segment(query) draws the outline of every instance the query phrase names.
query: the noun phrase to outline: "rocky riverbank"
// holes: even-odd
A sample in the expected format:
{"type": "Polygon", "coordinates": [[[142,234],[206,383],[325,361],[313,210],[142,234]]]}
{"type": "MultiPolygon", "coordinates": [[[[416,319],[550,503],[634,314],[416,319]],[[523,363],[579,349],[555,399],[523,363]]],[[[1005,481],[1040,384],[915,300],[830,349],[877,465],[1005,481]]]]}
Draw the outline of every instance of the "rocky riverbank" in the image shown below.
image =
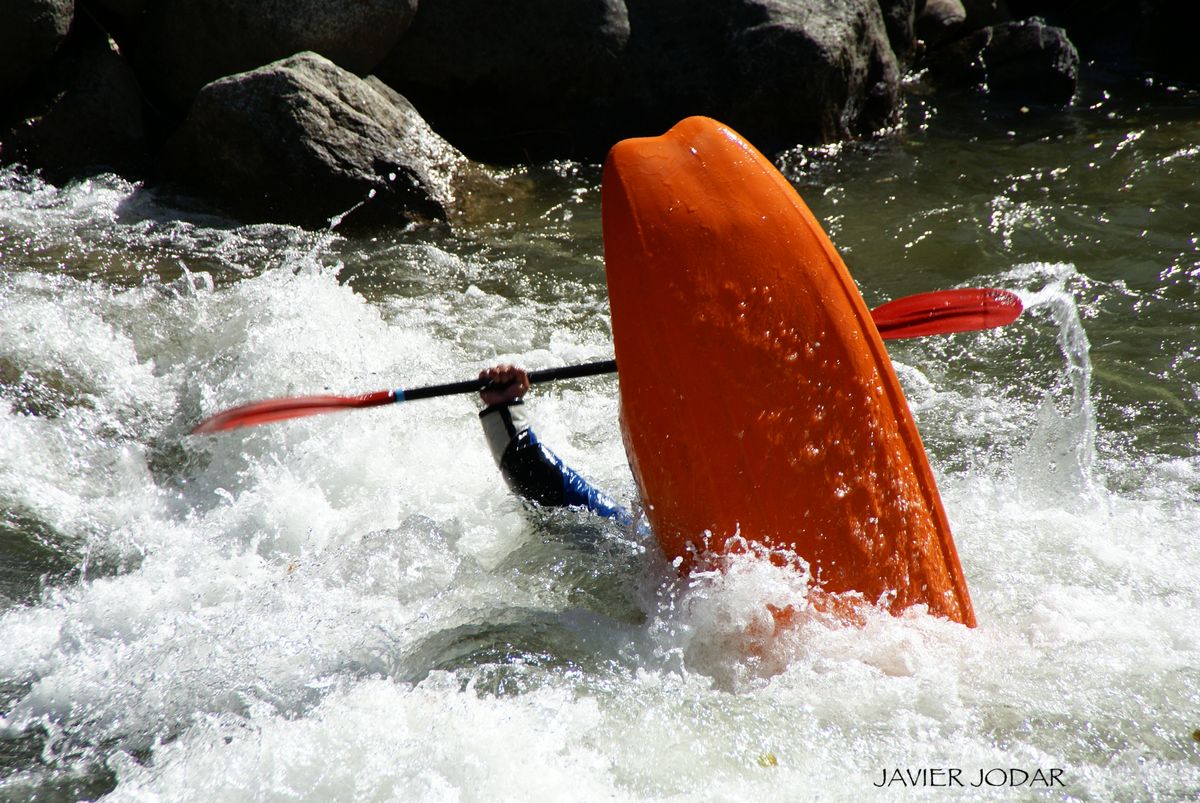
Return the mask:
{"type": "Polygon", "coordinates": [[[598,159],[620,137],[659,133],[684,115],[707,114],[728,122],[765,150],[873,135],[898,121],[905,75],[916,75],[934,92],[972,92],[992,103],[1059,106],[1071,103],[1081,67],[1076,38],[1086,60],[1119,64],[1130,77],[1155,69],[1190,81],[1200,77],[1196,58],[1175,39],[1200,19],[1200,9],[1182,0],[1158,0],[1088,3],[1060,0],[641,0],[333,0],[286,3],[250,0],[12,0],[0,38],[0,162],[19,162],[59,183],[100,170],[175,186],[242,219],[283,221],[318,226],[352,209],[351,219],[428,221],[452,218],[489,179],[479,162],[499,164],[556,158],[598,159]]]}

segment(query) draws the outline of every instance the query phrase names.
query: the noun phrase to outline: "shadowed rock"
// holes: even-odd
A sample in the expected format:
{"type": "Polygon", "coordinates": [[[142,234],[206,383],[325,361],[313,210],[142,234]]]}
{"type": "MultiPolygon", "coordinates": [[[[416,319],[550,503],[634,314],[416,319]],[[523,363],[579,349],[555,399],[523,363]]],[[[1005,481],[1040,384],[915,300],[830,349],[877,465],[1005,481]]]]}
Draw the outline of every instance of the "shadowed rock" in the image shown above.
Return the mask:
{"type": "Polygon", "coordinates": [[[967,12],[961,0],[927,0],[923,10],[916,20],[914,28],[916,37],[923,41],[928,48],[936,48],[963,35],[966,31],[967,12]]]}
{"type": "Polygon", "coordinates": [[[867,133],[893,121],[899,102],[899,72],[877,0],[831,0],[822,4],[789,0],[629,0],[633,55],[644,112],[660,129],[689,114],[704,113],[730,124],[751,141],[768,150],[800,142],[819,143],[867,133]]]}
{"type": "Polygon", "coordinates": [[[467,165],[465,158],[432,131],[410,103],[377,80],[359,78],[315,53],[302,53],[258,69],[212,82],[199,93],[184,123],[168,143],[164,164],[165,177],[209,198],[234,213],[250,219],[289,222],[318,227],[353,208],[355,220],[435,220],[445,218],[453,200],[455,182],[467,165]]]}
{"type": "Polygon", "coordinates": [[[1147,69],[1187,81],[1200,82],[1200,53],[1192,42],[1200,25],[1200,2],[1194,0],[1021,0],[1006,0],[1018,18],[1036,15],[1045,19],[1048,24],[1065,29],[1085,60],[1110,71],[1109,79],[1119,75],[1142,84],[1147,69]]]}
{"type": "Polygon", "coordinates": [[[438,130],[473,156],[509,161],[546,155],[567,155],[606,150],[612,125],[601,113],[614,94],[629,33],[629,24],[623,0],[524,0],[516,3],[487,0],[421,0],[410,30],[375,74],[411,99],[438,130]]]}
{"type": "Polygon", "coordinates": [[[416,8],[416,0],[159,0],[148,5],[138,61],[143,76],[168,107],[183,112],[199,88],[218,78],[248,70],[303,51],[317,52],[345,69],[366,75],[383,59],[406,29],[416,8]]]}
{"type": "Polygon", "coordinates": [[[46,65],[67,35],[74,15],[74,0],[5,0],[0,9],[0,98],[8,97],[20,91],[37,71],[46,65]]]}
{"type": "Polygon", "coordinates": [[[413,100],[439,132],[474,156],[508,162],[560,156],[599,157],[620,137],[658,134],[686,115],[708,114],[732,125],[765,149],[805,142],[823,142],[872,131],[892,121],[898,106],[898,69],[877,0],[832,0],[820,3],[786,0],[537,0],[502,5],[490,0],[422,0],[411,29],[377,74],[413,100]]]}
{"type": "Polygon", "coordinates": [[[743,91],[731,88],[739,102],[734,103],[735,115],[744,117],[753,130],[760,130],[764,143],[789,144],[799,135],[801,141],[826,142],[870,133],[894,121],[899,104],[899,68],[876,3],[842,0],[814,7],[809,4],[771,3],[769,21],[735,36],[735,53],[741,56],[743,91]]]}
{"type": "Polygon", "coordinates": [[[139,172],[147,158],[147,145],[141,95],[134,73],[104,36],[92,31],[88,37],[73,37],[75,43],[58,58],[44,96],[4,140],[3,162],[19,161],[30,167],[43,170],[48,179],[58,181],[101,170],[130,174],[139,172]]]}
{"type": "Polygon", "coordinates": [[[1036,19],[993,26],[976,31],[940,49],[929,57],[930,78],[938,85],[949,88],[985,87],[995,98],[1032,103],[1065,104],[1070,102],[1077,86],[1079,62],[1078,53],[1063,29],[1047,26],[1036,19]]]}
{"type": "Polygon", "coordinates": [[[898,59],[904,61],[908,59],[914,45],[914,24],[919,11],[923,10],[924,2],[918,3],[918,0],[878,0],[881,10],[889,42],[898,59]]]}

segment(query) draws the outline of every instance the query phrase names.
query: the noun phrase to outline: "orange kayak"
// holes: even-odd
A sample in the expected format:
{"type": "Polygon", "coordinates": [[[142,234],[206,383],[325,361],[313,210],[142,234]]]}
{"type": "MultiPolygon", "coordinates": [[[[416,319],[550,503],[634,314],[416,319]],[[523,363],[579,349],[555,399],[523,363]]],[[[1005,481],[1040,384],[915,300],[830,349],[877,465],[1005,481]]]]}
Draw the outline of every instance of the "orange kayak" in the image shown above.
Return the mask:
{"type": "Polygon", "coordinates": [[[721,554],[744,539],[780,554],[788,549],[808,562],[816,585],[829,594],[856,593],[894,613],[915,606],[972,627],[976,619],[945,514],[921,439],[871,315],[838,253],[795,189],[762,155],[728,127],[705,117],[684,120],[662,136],[621,141],[610,152],[603,175],[603,232],[614,341],[619,373],[623,437],[649,522],[667,557],[692,568],[698,554],[721,554]]]}

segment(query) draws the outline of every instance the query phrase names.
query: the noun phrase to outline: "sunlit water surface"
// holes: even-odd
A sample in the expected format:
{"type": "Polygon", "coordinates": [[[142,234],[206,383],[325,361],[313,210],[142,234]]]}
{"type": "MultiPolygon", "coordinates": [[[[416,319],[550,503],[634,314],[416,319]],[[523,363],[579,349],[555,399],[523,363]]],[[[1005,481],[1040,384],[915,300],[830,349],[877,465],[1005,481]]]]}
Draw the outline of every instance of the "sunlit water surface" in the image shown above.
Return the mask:
{"type": "MultiPolygon", "coordinates": [[[[871,305],[911,292],[963,285],[1005,286],[1022,294],[1029,311],[1004,330],[892,343],[892,355],[931,454],[979,620],[973,631],[922,614],[869,614],[861,628],[805,613],[795,629],[765,637],[766,604],[805,606],[802,577],[743,558],[723,573],[679,581],[653,546],[615,525],[568,511],[531,511],[510,496],[492,463],[466,396],[316,418],[211,437],[184,436],[202,415],[255,398],[406,386],[460,379],[502,359],[538,368],[611,356],[599,221],[599,167],[562,163],[506,174],[503,193],[453,230],[346,233],[236,224],[175,211],[177,201],[106,176],[57,189],[10,169],[0,183],[0,799],[67,799],[111,793],[115,800],[748,800],[1042,797],[1043,788],[875,787],[895,769],[958,768],[965,784],[991,768],[1062,769],[1055,799],[1186,799],[1200,793],[1200,247],[1200,102],[1179,91],[1116,100],[1090,88],[1069,114],[1016,113],[966,125],[918,104],[906,130],[872,143],[786,153],[779,161],[834,237],[871,305]]],[[[623,502],[636,501],[618,432],[615,379],[600,378],[538,387],[529,404],[543,440],[623,502]]]]}

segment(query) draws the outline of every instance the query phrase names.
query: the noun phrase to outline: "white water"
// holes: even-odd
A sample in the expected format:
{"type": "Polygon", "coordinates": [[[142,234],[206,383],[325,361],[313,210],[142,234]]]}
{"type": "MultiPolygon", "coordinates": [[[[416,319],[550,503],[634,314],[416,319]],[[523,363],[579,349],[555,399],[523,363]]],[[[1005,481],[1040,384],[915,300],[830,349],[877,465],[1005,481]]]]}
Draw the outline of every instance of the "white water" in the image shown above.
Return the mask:
{"type": "MultiPolygon", "coordinates": [[[[809,614],[796,629],[768,637],[766,604],[805,606],[801,576],[743,558],[725,573],[676,582],[658,554],[615,526],[568,512],[531,513],[510,497],[487,453],[468,398],[309,419],[217,437],[182,437],[202,414],[264,396],[368,390],[460,378],[503,358],[539,367],[607,356],[603,296],[586,288],[574,301],[514,299],[481,289],[503,269],[420,244],[392,259],[430,283],[427,292],[369,302],[340,279],[330,240],[265,229],[223,230],[144,222],[141,247],[185,236],[229,267],[223,277],[200,272],[136,283],[81,279],[23,262],[6,249],[0,284],[0,359],[25,371],[38,414],[28,414],[8,391],[0,411],[0,507],[39,521],[79,570],[0,614],[0,740],[46,736],[39,761],[5,771],[0,797],[22,798],[47,777],[113,771],[116,800],[746,800],[1040,797],[1039,789],[875,789],[885,770],[960,767],[964,781],[989,768],[1063,769],[1056,799],[1190,798],[1200,790],[1200,595],[1199,462],[1144,454],[1098,454],[1086,334],[1068,286],[1077,274],[1070,266],[1026,265],[999,279],[1023,292],[1031,309],[1016,326],[958,342],[999,359],[1021,344],[1040,353],[1048,380],[1043,393],[1005,394],[1005,375],[941,376],[919,343],[895,352],[910,397],[934,459],[980,625],[972,631],[914,611],[900,618],[872,613],[860,629],[809,614]],[[1137,492],[1108,490],[1105,476],[1117,465],[1140,474],[1137,492]],[[246,268],[282,236],[287,245],[260,270],[246,268]]],[[[612,378],[537,390],[530,405],[541,435],[565,458],[626,502],[633,493],[618,434],[612,378]]],[[[59,198],[45,188],[5,199],[6,224],[40,238],[127,237],[113,210],[135,197],[119,185],[59,198]]]]}

